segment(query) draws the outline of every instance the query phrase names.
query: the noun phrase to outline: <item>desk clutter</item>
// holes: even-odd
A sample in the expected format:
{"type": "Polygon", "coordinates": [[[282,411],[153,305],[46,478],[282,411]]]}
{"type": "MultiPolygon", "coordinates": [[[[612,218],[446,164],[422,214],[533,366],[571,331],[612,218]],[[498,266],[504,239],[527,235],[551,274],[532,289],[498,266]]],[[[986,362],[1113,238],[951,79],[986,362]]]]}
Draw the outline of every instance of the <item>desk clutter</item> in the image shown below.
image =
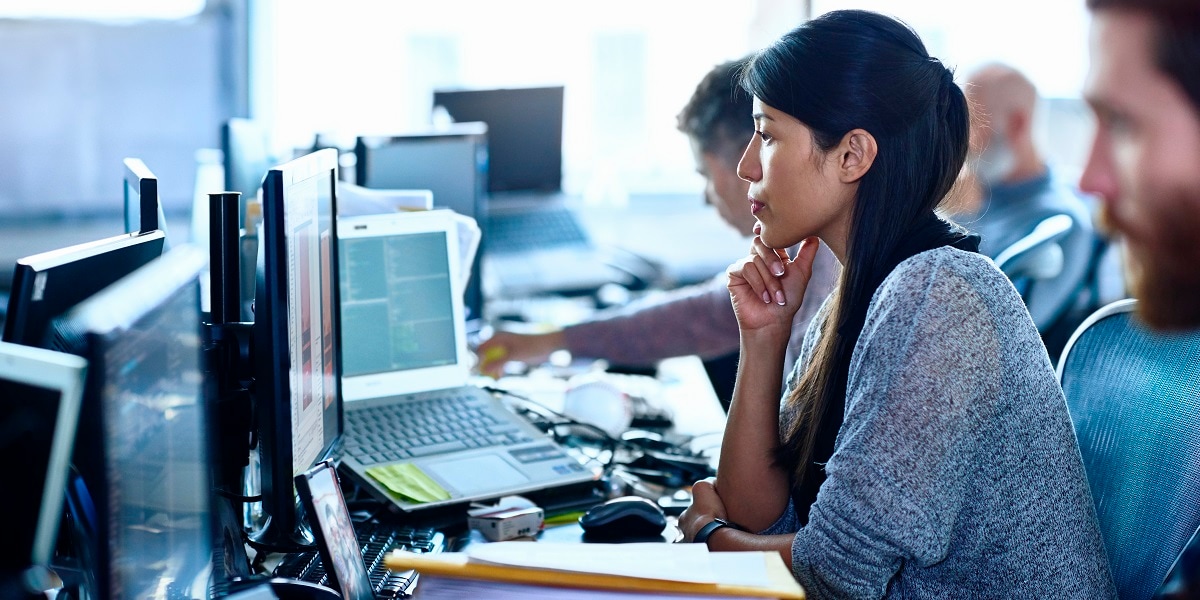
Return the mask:
{"type": "Polygon", "coordinates": [[[232,191],[206,194],[206,235],[195,244],[168,239],[152,175],[141,161],[127,163],[127,234],[20,259],[0,345],[0,416],[30,423],[37,445],[0,438],[11,456],[32,456],[30,481],[46,480],[19,508],[21,527],[0,533],[17,551],[0,554],[0,591],[12,584],[35,597],[50,588],[61,598],[206,598],[248,593],[265,585],[282,597],[401,598],[411,594],[422,578],[413,570],[387,571],[385,557],[395,550],[432,556],[514,539],[584,542],[580,516],[615,497],[646,497],[667,525],[651,535],[659,545],[676,539],[671,519],[683,509],[690,484],[713,473],[713,459],[699,443],[723,427],[723,414],[697,361],[691,375],[679,377],[681,363],[664,361],[658,377],[592,371],[544,378],[534,373],[495,381],[472,376],[466,299],[480,231],[469,218],[441,209],[345,217],[339,209],[338,153],[326,148],[268,168],[254,202],[232,191]],[[528,505],[504,506],[496,501],[518,496],[528,505]]]}
{"type": "MultiPolygon", "coordinates": [[[[408,597],[415,588],[417,574],[413,570],[391,571],[384,562],[386,553],[397,550],[427,554],[440,552],[445,549],[446,539],[443,533],[432,527],[415,527],[409,526],[391,527],[378,524],[357,524],[354,529],[361,549],[363,561],[369,575],[372,591],[375,597],[381,600],[408,597]]],[[[274,576],[308,582],[334,588],[324,564],[316,551],[288,554],[274,570],[274,576]]]]}

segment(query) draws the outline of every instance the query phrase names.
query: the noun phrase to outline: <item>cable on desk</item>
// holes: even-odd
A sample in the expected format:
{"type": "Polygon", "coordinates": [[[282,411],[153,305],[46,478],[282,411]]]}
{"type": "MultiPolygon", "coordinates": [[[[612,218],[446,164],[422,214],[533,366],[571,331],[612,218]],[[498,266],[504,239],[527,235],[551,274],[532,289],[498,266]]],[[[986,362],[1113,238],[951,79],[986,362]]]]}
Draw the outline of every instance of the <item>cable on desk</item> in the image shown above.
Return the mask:
{"type": "Polygon", "coordinates": [[[525,403],[527,407],[515,407],[519,412],[537,427],[554,435],[556,440],[565,445],[578,447],[578,443],[573,443],[559,435],[555,429],[560,426],[578,426],[595,433],[596,439],[602,443],[602,451],[607,451],[610,457],[609,461],[601,461],[605,476],[610,476],[616,467],[620,467],[631,474],[645,476],[648,480],[682,485],[688,482],[681,481],[691,475],[701,479],[709,474],[709,467],[693,464],[684,464],[678,461],[685,460],[692,463],[699,459],[708,459],[703,453],[684,447],[650,439],[627,439],[614,437],[595,425],[577,420],[520,394],[494,387],[483,387],[487,391],[506,396],[525,403]],[[635,452],[639,455],[626,461],[617,461],[617,449],[635,452]],[[547,419],[547,414],[557,420],[542,423],[536,419],[547,419]]]}
{"type": "Polygon", "coordinates": [[[557,437],[556,433],[549,431],[550,428],[561,426],[578,426],[595,433],[597,438],[611,449],[621,446],[633,446],[629,442],[612,436],[601,428],[593,424],[577,420],[563,413],[550,408],[541,403],[520,394],[500,388],[486,386],[482,389],[491,393],[503,395],[522,402],[533,408],[520,409],[524,417],[529,418],[529,413],[544,420],[548,415],[537,412],[546,413],[559,421],[557,422],[543,423],[531,418],[531,423],[541,428],[543,424],[547,427],[542,429],[551,433],[557,437]]]}
{"type": "Polygon", "coordinates": [[[260,542],[251,538],[249,534],[243,533],[243,541],[250,547],[260,554],[265,553],[290,553],[316,551],[318,547],[314,544],[301,544],[297,543],[291,544],[273,544],[260,542]]]}

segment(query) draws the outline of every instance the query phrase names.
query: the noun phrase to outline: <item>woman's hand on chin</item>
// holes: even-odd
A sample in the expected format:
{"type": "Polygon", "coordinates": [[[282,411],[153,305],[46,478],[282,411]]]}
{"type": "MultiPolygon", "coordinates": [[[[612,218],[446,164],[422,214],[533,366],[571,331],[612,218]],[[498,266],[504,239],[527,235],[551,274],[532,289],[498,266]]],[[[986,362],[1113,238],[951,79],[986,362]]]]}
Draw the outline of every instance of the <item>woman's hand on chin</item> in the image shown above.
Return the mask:
{"type": "Polygon", "coordinates": [[[812,266],[820,241],[814,237],[807,238],[802,243],[795,259],[788,259],[785,251],[768,248],[757,235],[753,240],[750,255],[730,267],[727,272],[729,279],[728,286],[737,318],[743,332],[762,329],[781,328],[790,333],[793,317],[801,305],[812,273],[812,266]]]}

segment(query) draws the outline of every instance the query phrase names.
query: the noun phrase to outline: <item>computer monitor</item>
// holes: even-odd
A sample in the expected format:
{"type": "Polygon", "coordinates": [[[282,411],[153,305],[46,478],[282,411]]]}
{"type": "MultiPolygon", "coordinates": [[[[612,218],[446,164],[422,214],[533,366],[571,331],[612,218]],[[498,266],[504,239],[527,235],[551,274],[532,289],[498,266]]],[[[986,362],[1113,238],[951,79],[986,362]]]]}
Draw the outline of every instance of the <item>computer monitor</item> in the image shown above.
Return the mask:
{"type": "Polygon", "coordinates": [[[208,253],[184,244],[91,297],[51,323],[54,348],[86,358],[88,369],[73,461],[78,474],[67,488],[74,539],[80,541],[85,596],[93,598],[205,598],[208,569],[212,560],[210,520],[210,433],[204,396],[199,275],[206,266],[208,253]]]}
{"type": "Polygon", "coordinates": [[[563,86],[519,88],[454,90],[436,90],[433,95],[433,106],[444,108],[455,121],[480,121],[487,124],[489,153],[488,192],[526,191],[555,192],[561,189],[562,174],[563,86]]]}
{"type": "Polygon", "coordinates": [[[87,298],[162,255],[166,234],[158,229],[150,232],[125,234],[20,258],[16,263],[2,340],[32,346],[45,347],[47,328],[51,320],[87,298]]]}
{"type": "Polygon", "coordinates": [[[7,514],[0,524],[0,574],[14,573],[35,565],[49,568],[62,512],[65,486],[74,441],[87,362],[77,356],[0,341],[0,455],[11,457],[5,470],[5,477],[9,484],[4,494],[7,514]]]}
{"type": "Polygon", "coordinates": [[[233,117],[221,125],[221,144],[224,172],[224,185],[226,191],[234,191],[242,193],[242,203],[239,222],[244,223],[246,204],[257,199],[265,175],[270,167],[276,164],[267,128],[262,122],[250,118],[233,117]]]}
{"type": "Polygon", "coordinates": [[[310,535],[299,526],[294,478],[323,459],[332,458],[342,432],[338,354],[337,239],[334,218],[336,211],[337,151],[325,148],[268,170],[263,187],[263,214],[253,332],[255,369],[253,395],[255,399],[262,475],[261,487],[266,523],[262,531],[252,535],[263,544],[311,543],[310,535]]]}
{"type": "Polygon", "coordinates": [[[140,158],[125,158],[123,162],[124,166],[124,220],[126,233],[146,233],[156,230],[163,230],[165,235],[165,220],[158,191],[158,179],[140,158]]]}
{"type": "MultiPolygon", "coordinates": [[[[388,135],[360,136],[356,142],[356,181],[362,186],[375,189],[427,189],[432,191],[435,208],[446,208],[476,220],[482,228],[486,223],[484,212],[489,155],[488,127],[482,123],[457,123],[445,129],[388,135]]],[[[481,260],[475,260],[464,295],[468,321],[479,320],[482,316],[481,260]]]]}

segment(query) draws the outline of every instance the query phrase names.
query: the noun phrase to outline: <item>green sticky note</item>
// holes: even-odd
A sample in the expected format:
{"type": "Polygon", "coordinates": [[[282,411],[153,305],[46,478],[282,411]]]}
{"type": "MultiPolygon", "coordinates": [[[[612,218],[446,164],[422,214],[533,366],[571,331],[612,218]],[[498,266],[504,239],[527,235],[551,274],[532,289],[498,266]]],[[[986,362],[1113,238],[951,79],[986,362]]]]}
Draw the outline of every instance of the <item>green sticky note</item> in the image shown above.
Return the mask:
{"type": "Polygon", "coordinates": [[[421,503],[448,499],[452,496],[435,481],[414,465],[410,463],[400,463],[367,469],[366,473],[381,483],[390,491],[411,502],[421,503]]]}

